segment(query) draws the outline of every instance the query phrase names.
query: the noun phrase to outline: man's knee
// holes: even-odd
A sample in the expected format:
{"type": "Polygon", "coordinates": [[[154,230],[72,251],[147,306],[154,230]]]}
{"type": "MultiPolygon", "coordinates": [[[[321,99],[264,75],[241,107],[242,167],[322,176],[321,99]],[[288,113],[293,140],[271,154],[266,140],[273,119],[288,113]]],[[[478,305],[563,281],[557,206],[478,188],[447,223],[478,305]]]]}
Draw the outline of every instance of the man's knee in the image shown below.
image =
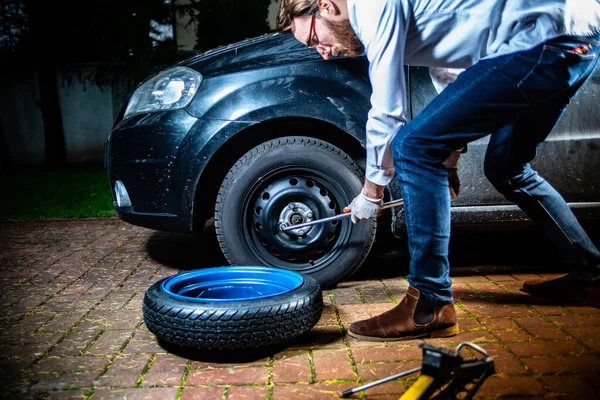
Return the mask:
{"type": "Polygon", "coordinates": [[[487,162],[484,165],[484,174],[488,180],[494,187],[497,191],[512,201],[513,196],[517,195],[522,192],[522,189],[528,190],[536,186],[541,181],[537,173],[527,165],[522,170],[516,171],[510,171],[505,168],[499,167],[493,163],[487,162]]]}

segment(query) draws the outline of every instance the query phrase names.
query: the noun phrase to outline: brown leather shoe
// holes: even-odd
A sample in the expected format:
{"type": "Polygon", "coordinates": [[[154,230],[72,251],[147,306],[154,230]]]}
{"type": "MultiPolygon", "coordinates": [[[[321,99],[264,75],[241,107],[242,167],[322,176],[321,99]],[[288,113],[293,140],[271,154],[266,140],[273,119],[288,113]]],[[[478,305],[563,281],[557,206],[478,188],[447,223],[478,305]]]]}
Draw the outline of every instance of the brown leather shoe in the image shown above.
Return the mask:
{"type": "Polygon", "coordinates": [[[399,305],[384,313],[366,320],[358,321],[350,325],[348,334],[354,338],[371,341],[394,341],[407,340],[424,337],[447,337],[456,335],[458,331],[455,309],[453,303],[437,301],[420,294],[419,290],[411,286],[406,295],[399,305]]]}
{"type": "Polygon", "coordinates": [[[580,300],[587,298],[596,298],[600,297],[600,279],[591,279],[579,278],[573,275],[567,274],[558,278],[546,280],[540,279],[525,281],[523,285],[522,291],[540,297],[555,299],[580,300]]]}

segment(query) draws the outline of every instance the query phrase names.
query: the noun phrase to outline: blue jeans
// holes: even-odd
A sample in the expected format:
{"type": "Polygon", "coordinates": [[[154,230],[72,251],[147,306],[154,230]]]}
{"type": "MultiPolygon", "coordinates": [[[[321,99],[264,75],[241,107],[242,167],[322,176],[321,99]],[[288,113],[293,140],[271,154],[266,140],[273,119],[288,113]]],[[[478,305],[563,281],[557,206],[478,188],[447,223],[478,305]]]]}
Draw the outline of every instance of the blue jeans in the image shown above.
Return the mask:
{"type": "Polygon", "coordinates": [[[402,189],[410,255],[409,283],[425,294],[441,300],[452,300],[448,255],[450,236],[450,200],[448,192],[447,171],[442,164],[452,150],[460,149],[472,141],[491,135],[484,163],[485,176],[503,196],[520,207],[549,237],[565,257],[565,263],[591,267],[600,266],[600,254],[559,193],[528,164],[535,157],[537,146],[545,140],[562,115],[567,105],[591,74],[597,64],[600,39],[599,35],[592,39],[562,37],[549,41],[530,50],[480,61],[465,71],[397,134],[392,145],[396,176],[402,189]],[[586,54],[576,54],[570,50],[593,43],[586,54]]]}

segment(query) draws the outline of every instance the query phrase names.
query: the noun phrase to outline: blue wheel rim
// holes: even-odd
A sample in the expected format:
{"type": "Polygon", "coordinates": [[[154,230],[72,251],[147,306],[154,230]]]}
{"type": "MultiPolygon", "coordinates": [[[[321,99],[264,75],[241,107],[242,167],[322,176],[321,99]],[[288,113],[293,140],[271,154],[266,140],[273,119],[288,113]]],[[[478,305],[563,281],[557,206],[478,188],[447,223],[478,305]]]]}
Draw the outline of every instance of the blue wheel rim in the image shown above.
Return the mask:
{"type": "Polygon", "coordinates": [[[163,292],[176,299],[201,303],[214,302],[225,302],[254,300],[268,298],[284,294],[294,290],[301,286],[305,280],[301,275],[292,271],[276,268],[252,266],[236,266],[232,267],[216,267],[181,273],[168,278],[160,285],[163,292]]]}

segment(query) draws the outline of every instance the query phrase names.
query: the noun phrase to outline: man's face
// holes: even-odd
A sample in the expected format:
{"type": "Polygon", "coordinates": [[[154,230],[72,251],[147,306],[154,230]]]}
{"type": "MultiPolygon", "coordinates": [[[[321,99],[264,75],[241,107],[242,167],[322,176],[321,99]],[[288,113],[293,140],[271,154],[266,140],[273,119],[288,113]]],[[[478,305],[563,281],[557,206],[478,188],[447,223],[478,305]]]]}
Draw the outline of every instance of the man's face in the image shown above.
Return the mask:
{"type": "Polygon", "coordinates": [[[328,20],[317,13],[310,15],[293,18],[292,31],[296,39],[310,47],[315,48],[326,61],[332,56],[344,55],[349,56],[357,56],[362,54],[365,49],[352,29],[348,20],[334,21],[328,20]]]}

